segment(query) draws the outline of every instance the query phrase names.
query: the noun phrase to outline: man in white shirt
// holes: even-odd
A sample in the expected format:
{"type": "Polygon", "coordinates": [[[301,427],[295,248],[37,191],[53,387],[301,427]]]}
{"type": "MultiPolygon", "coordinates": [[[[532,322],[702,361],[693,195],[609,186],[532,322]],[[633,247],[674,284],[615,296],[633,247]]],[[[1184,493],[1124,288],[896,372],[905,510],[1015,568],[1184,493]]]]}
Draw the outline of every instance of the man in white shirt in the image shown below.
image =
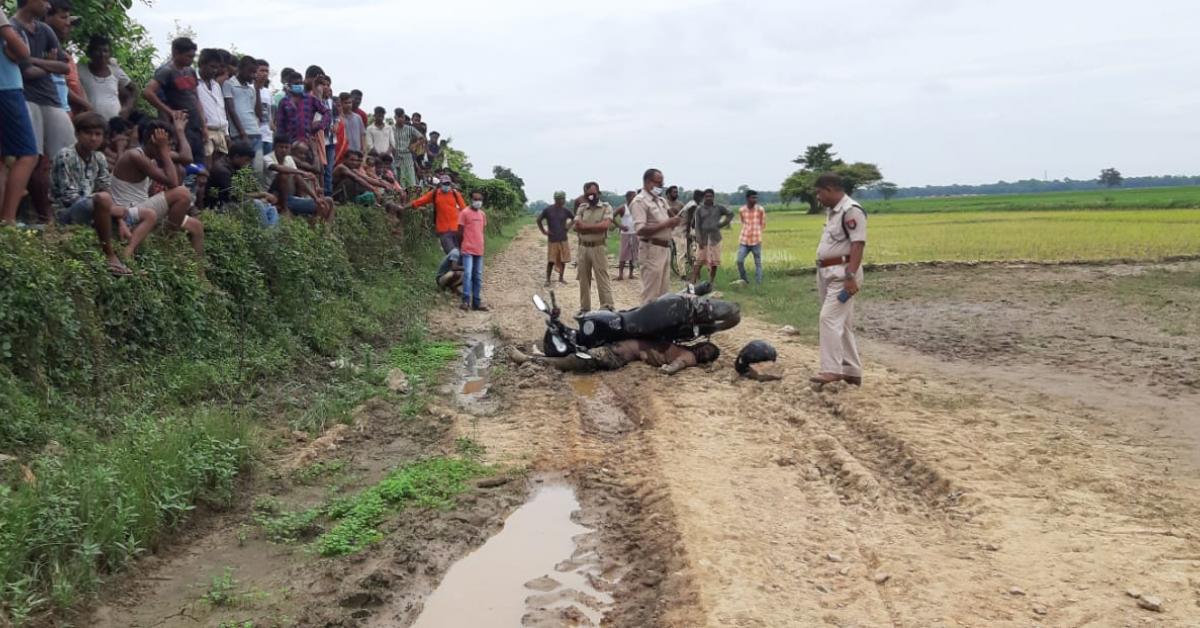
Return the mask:
{"type": "Polygon", "coordinates": [[[215,49],[203,49],[199,57],[199,81],[197,92],[206,124],[205,156],[210,158],[215,154],[228,154],[229,147],[228,130],[228,121],[222,89],[222,83],[217,78],[226,68],[220,51],[215,49]]]}
{"type": "Polygon", "coordinates": [[[386,124],[385,120],[386,110],[382,107],[374,107],[372,123],[366,127],[366,152],[382,156],[386,154],[394,155],[394,129],[386,124]]]}

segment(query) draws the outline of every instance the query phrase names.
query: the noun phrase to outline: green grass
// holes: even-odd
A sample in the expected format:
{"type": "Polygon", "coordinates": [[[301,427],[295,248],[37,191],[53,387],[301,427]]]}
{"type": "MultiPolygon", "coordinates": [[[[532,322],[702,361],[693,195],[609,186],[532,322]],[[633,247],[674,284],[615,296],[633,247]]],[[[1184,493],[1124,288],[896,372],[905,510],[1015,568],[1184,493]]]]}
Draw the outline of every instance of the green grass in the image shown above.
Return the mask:
{"type": "MultiPolygon", "coordinates": [[[[18,459],[0,465],[0,625],[20,625],[79,603],[137,556],[153,550],[198,507],[225,508],[232,502],[237,482],[261,448],[254,426],[268,420],[316,431],[347,418],[356,405],[380,391],[392,354],[374,354],[370,344],[401,337],[418,374],[430,379],[440,363],[425,356],[423,313],[436,302],[433,270],[441,258],[426,230],[408,229],[414,239],[400,243],[390,238],[382,217],[369,210],[342,208],[333,236],[292,220],[273,231],[260,229],[254,218],[206,215],[208,282],[199,281],[187,240],[152,238],[135,265],[146,274],[115,281],[105,273],[90,230],[77,229],[40,235],[0,228],[0,452],[18,459]],[[336,356],[348,359],[363,369],[329,369],[324,365],[336,356]]],[[[267,523],[279,538],[301,534],[309,514],[278,515],[267,523]]],[[[508,226],[490,241],[497,252],[513,231],[508,226]]]]}
{"type": "MultiPolygon", "coordinates": [[[[1200,208],[1200,185],[1174,187],[1094,190],[1036,193],[894,199],[890,201],[876,200],[863,203],[870,213],[920,213],[943,212],[1060,210],[1131,209],[1167,209],[1200,208]]],[[[767,209],[804,211],[807,207],[793,202],[790,206],[772,205],[767,209]]]]}
{"type": "Polygon", "coordinates": [[[446,508],[453,504],[452,498],[468,489],[467,480],[488,473],[489,468],[473,460],[465,458],[432,458],[427,460],[408,465],[394,471],[377,484],[350,498],[336,502],[325,510],[328,516],[337,523],[315,541],[315,549],[323,556],[334,556],[354,553],[381,539],[383,534],[378,527],[389,513],[411,507],[432,508],[446,508]]]}
{"type": "MultiPolygon", "coordinates": [[[[869,215],[867,263],[939,261],[1093,261],[1114,259],[1153,260],[1174,256],[1200,254],[1200,210],[1182,209],[1178,210],[1039,211],[978,212],[869,215]]],[[[824,216],[795,213],[770,213],[764,240],[764,265],[769,268],[811,268],[824,222],[824,216]]],[[[736,255],[738,226],[734,224],[724,241],[722,264],[732,267],[736,255]]]]}

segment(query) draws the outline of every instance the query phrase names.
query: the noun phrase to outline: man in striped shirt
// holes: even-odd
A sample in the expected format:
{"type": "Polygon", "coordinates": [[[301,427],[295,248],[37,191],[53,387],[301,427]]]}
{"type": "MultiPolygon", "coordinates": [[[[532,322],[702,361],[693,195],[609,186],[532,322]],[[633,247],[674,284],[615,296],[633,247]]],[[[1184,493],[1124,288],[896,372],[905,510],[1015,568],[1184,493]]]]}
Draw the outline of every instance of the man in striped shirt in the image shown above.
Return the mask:
{"type": "Polygon", "coordinates": [[[755,277],[757,286],[762,284],[763,274],[761,257],[762,249],[762,238],[765,227],[765,210],[759,205],[757,192],[751,190],[746,193],[746,204],[739,211],[739,218],[742,226],[736,262],[740,278],[736,283],[744,284],[748,282],[745,266],[745,259],[748,254],[753,254],[755,265],[755,277]]]}

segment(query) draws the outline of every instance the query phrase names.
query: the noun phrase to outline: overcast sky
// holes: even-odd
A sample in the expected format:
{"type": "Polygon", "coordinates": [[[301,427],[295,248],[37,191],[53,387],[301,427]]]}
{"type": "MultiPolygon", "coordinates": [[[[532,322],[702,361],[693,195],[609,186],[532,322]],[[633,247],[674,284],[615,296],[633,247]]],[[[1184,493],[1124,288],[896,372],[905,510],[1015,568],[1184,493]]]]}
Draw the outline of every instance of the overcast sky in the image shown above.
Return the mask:
{"type": "Polygon", "coordinates": [[[366,109],[378,105],[415,111],[470,155],[478,174],[489,175],[493,164],[508,165],[525,179],[531,199],[548,198],[555,189],[577,190],[591,178],[610,191],[637,188],[644,168],[660,167],[669,184],[732,190],[741,184],[776,190],[806,145],[828,140],[844,159],[876,162],[888,179],[902,186],[1038,178],[1090,178],[1109,165],[1128,175],[1200,172],[1200,58],[1195,29],[1200,20],[1197,0],[1005,0],[843,0],[837,3],[802,0],[608,0],[597,2],[530,0],[440,0],[435,3],[345,0],[156,0],[153,7],[137,5],[133,11],[163,50],[176,21],[197,31],[200,47],[229,47],[269,59],[276,74],[285,66],[321,65],[332,77],[335,91],[364,90],[366,109]]]}

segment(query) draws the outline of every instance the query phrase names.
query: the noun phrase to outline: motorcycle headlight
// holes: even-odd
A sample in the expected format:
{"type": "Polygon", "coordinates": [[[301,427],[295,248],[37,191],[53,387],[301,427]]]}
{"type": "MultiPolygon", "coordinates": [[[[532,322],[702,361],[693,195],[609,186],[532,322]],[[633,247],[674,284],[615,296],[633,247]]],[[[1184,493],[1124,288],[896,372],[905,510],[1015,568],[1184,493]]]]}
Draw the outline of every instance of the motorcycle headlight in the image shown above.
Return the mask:
{"type": "Polygon", "coordinates": [[[595,330],[595,325],[593,320],[589,320],[584,322],[582,326],[582,330],[584,334],[589,336],[593,334],[595,330]]]}

